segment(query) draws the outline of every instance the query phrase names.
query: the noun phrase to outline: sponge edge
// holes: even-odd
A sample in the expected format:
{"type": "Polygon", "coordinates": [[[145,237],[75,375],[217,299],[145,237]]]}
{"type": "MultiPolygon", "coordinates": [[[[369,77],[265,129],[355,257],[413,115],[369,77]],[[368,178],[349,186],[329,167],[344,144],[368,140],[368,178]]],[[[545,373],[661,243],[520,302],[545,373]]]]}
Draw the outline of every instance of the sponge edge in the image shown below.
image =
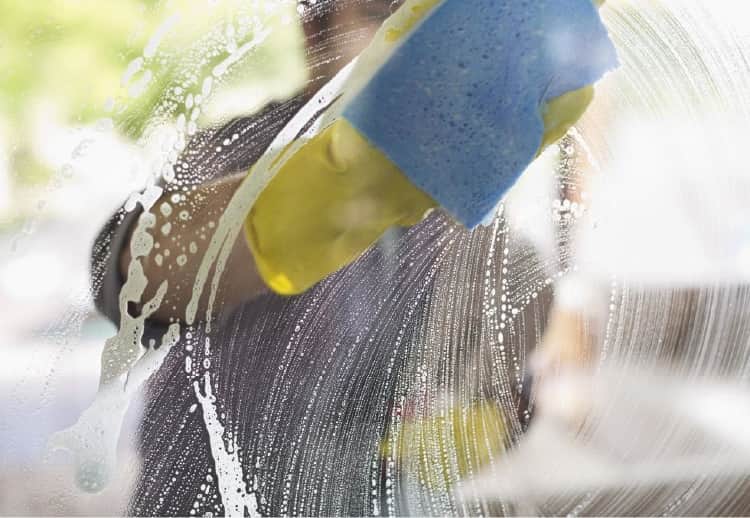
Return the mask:
{"type": "Polygon", "coordinates": [[[543,112],[549,102],[571,92],[590,86],[618,64],[616,53],[592,0],[545,0],[502,2],[495,0],[445,0],[411,33],[367,84],[344,109],[344,117],[397,165],[412,182],[432,197],[468,228],[472,228],[482,221],[536,156],[543,144],[544,132],[543,112]]]}

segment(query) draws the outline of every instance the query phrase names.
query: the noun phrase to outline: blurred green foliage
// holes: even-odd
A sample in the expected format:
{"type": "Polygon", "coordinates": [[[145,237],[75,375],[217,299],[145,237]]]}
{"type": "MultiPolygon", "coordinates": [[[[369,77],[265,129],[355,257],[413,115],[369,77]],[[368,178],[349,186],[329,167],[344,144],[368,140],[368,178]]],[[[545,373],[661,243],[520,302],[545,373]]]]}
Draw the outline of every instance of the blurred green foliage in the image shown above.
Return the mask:
{"type": "Polygon", "coordinates": [[[101,113],[103,99],[114,92],[124,62],[134,54],[136,41],[129,41],[128,36],[140,18],[147,13],[153,13],[154,9],[145,9],[145,4],[132,1],[117,1],[109,2],[50,0],[34,1],[0,0],[0,69],[3,78],[0,84],[0,110],[16,124],[22,123],[29,102],[37,98],[49,99],[66,111],[65,115],[87,121],[101,113]]]}
{"type": "MultiPolygon", "coordinates": [[[[305,77],[303,35],[297,19],[295,0],[0,0],[0,134],[14,139],[13,175],[20,180],[39,180],[40,173],[29,146],[23,144],[31,138],[36,106],[52,107],[50,115],[60,119],[60,123],[75,126],[89,123],[101,117],[111,117],[121,133],[136,140],[149,123],[174,119],[178,113],[186,111],[185,96],[189,93],[200,93],[201,84],[215,66],[260,32],[271,30],[257,49],[244,55],[221,80],[219,88],[239,88],[253,92],[256,99],[238,103],[234,114],[223,111],[222,115],[242,115],[257,108],[259,103],[290,95],[303,84],[305,77]],[[149,41],[165,27],[169,25],[154,55],[142,56],[149,41]],[[143,56],[143,65],[130,81],[121,81],[130,62],[143,56]],[[132,85],[141,81],[145,87],[134,93],[132,85]]],[[[208,118],[203,123],[217,122],[208,118]]]]}

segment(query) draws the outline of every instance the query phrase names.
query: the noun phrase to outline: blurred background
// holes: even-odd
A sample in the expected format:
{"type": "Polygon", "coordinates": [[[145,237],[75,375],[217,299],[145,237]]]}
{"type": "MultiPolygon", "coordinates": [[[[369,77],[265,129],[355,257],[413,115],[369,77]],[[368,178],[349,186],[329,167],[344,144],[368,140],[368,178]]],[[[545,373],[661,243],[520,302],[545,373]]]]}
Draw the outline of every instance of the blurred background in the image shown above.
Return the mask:
{"type": "Polygon", "coordinates": [[[307,75],[300,15],[306,7],[294,1],[190,0],[54,0],[34,1],[0,0],[0,323],[0,514],[108,514],[122,508],[126,497],[119,490],[97,497],[77,497],[63,463],[44,458],[46,442],[52,432],[71,425],[93,398],[98,382],[100,354],[105,339],[115,334],[114,326],[95,311],[90,293],[89,257],[94,239],[104,223],[131,194],[162,177],[180,123],[188,135],[239,116],[249,114],[270,101],[289,97],[303,86],[307,75]],[[259,34],[263,41],[219,78],[208,102],[195,111],[196,97],[209,94],[204,78],[212,76],[212,70],[259,34]]]}

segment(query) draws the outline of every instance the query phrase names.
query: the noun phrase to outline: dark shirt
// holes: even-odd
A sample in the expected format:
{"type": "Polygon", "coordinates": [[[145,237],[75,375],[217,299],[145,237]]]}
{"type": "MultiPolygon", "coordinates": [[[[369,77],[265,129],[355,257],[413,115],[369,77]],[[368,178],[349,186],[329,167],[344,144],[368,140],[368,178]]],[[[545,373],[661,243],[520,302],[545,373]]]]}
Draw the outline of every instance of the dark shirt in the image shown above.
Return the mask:
{"type": "MultiPolygon", "coordinates": [[[[421,397],[415,382],[427,375],[431,381],[430,396],[453,390],[457,399],[465,402],[479,397],[514,400],[512,393],[500,394],[491,366],[496,354],[481,347],[489,326],[483,304],[487,257],[494,256],[496,269],[502,260],[504,237],[487,228],[468,234],[438,212],[410,231],[390,234],[355,263],[298,297],[286,298],[270,294],[219,313],[211,334],[211,372],[221,420],[237,445],[249,489],[257,476],[261,514],[371,515],[376,505],[384,514],[388,505],[397,513],[442,514],[446,509],[443,495],[439,501],[406,495],[407,481],[385,480],[396,471],[379,454],[391,420],[421,397]]],[[[185,372],[186,345],[194,345],[194,365],[201,365],[206,329],[200,324],[182,331],[182,337],[149,385],[138,437],[143,464],[128,512],[139,515],[184,515],[223,512],[209,440],[192,385],[201,371],[185,372]]],[[[116,262],[137,213],[120,213],[109,222],[94,246],[93,275],[97,307],[114,322],[119,322],[117,299],[122,282],[116,262]]],[[[524,311],[524,320],[534,332],[527,335],[525,328],[508,329],[507,352],[532,347],[547,306],[534,300],[524,311]]],[[[510,267],[522,267],[527,274],[542,276],[541,266],[527,253],[510,267]]],[[[143,343],[164,333],[163,326],[148,322],[143,343]]],[[[237,171],[239,161],[223,170],[237,171]]],[[[210,139],[223,139],[221,131],[210,139]]],[[[511,275],[508,289],[515,289],[511,275]]]]}

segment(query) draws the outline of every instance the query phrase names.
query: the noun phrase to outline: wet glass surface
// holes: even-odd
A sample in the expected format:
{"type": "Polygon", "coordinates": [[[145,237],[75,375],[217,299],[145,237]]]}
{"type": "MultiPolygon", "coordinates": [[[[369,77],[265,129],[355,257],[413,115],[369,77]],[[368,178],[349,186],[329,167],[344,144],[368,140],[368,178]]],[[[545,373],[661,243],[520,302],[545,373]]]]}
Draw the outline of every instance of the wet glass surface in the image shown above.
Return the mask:
{"type": "Polygon", "coordinates": [[[310,515],[747,514],[749,371],[750,182],[744,143],[748,125],[750,14],[741,0],[609,0],[601,12],[623,65],[598,83],[594,102],[581,120],[530,167],[487,224],[469,232],[439,209],[411,229],[392,229],[359,259],[297,298],[254,292],[241,224],[263,181],[240,182],[259,159],[270,175],[278,154],[316,133],[346,87],[347,64],[375,39],[377,28],[401,3],[377,0],[149,2],[35,4],[0,2],[8,21],[0,21],[0,56],[8,61],[0,81],[0,352],[0,514],[103,515],[310,515]],[[555,381],[527,383],[532,353],[553,342],[571,340],[558,317],[574,311],[592,361],[555,381]]]}

